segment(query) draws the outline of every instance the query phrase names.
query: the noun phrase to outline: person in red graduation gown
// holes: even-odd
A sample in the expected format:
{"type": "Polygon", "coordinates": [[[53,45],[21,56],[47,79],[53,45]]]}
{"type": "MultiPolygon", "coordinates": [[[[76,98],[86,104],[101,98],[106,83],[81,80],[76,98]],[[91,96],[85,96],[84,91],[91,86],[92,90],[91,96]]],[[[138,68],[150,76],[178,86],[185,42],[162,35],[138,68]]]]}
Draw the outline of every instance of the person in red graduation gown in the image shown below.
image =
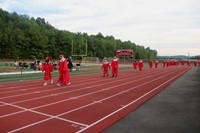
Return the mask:
{"type": "Polygon", "coordinates": [[[197,60],[194,60],[194,66],[197,66],[197,60]]]}
{"type": "Polygon", "coordinates": [[[158,68],[158,63],[159,63],[157,59],[155,62],[155,68],[158,68]]]}
{"type": "Polygon", "coordinates": [[[183,59],[181,62],[182,67],[183,66],[184,66],[185,63],[183,59]]]}
{"type": "Polygon", "coordinates": [[[198,66],[200,66],[200,60],[198,60],[198,66]]]}
{"type": "Polygon", "coordinates": [[[138,65],[138,61],[136,59],[133,63],[133,67],[135,71],[136,70],[138,65]]]}
{"type": "Polygon", "coordinates": [[[169,67],[170,65],[170,61],[168,59],[166,62],[166,66],[169,67]]]}
{"type": "Polygon", "coordinates": [[[166,65],[166,60],[163,60],[163,67],[167,66],[166,65]]]}
{"type": "Polygon", "coordinates": [[[143,63],[142,59],[140,59],[138,65],[139,63],[139,69],[141,73],[143,67],[143,63]]]}
{"type": "Polygon", "coordinates": [[[66,85],[70,85],[71,84],[69,80],[70,76],[70,74],[68,68],[68,63],[66,59],[65,60],[64,55],[62,52],[60,55],[59,67],[58,71],[59,69],[59,78],[57,84],[57,86],[60,86],[66,84],[66,85]]]}
{"type": "Polygon", "coordinates": [[[119,62],[117,56],[114,56],[114,60],[113,58],[111,65],[112,69],[112,77],[117,77],[118,73],[118,68],[119,62]]]}
{"type": "Polygon", "coordinates": [[[187,61],[187,66],[190,66],[191,62],[190,64],[190,60],[187,61]]]}
{"type": "Polygon", "coordinates": [[[104,58],[103,63],[101,67],[104,71],[103,72],[103,77],[105,77],[105,75],[110,76],[108,74],[108,70],[110,67],[110,65],[107,58],[104,58]]]}
{"type": "Polygon", "coordinates": [[[150,59],[149,64],[150,69],[152,69],[153,63],[152,59],[151,61],[150,59]]]}
{"type": "Polygon", "coordinates": [[[42,71],[46,73],[44,73],[44,77],[45,83],[42,85],[47,85],[47,81],[50,80],[52,85],[53,83],[53,81],[51,73],[53,71],[52,62],[50,60],[50,56],[46,56],[45,61],[42,66],[42,71]]]}

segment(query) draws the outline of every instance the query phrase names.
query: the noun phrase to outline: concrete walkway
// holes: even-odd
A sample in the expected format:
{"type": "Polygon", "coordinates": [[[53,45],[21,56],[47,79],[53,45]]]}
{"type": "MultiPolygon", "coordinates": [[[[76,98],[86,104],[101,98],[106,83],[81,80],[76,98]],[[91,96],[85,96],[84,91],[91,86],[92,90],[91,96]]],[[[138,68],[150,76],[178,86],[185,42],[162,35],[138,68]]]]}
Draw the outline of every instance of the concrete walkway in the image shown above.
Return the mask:
{"type": "MultiPolygon", "coordinates": [[[[13,75],[17,74],[17,75],[21,74],[21,72],[2,72],[4,73],[0,73],[0,77],[2,75],[13,75]]],[[[27,74],[38,73],[42,73],[42,71],[24,71],[26,72],[22,71],[22,75],[23,74],[27,74]]]]}
{"type": "Polygon", "coordinates": [[[115,124],[111,127],[105,130],[104,133],[200,133],[200,67],[194,67],[188,72],[160,93],[144,104],[136,110],[115,124]]]}

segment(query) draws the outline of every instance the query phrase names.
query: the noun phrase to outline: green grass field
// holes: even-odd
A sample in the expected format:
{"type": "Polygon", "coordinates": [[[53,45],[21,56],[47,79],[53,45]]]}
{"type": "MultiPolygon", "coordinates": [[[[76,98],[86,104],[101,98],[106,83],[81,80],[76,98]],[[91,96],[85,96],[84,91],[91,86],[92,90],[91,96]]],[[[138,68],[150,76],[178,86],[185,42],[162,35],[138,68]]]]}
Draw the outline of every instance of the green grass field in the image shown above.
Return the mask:
{"type": "MultiPolygon", "coordinates": [[[[37,73],[27,74],[23,74],[23,72],[30,71],[34,71],[31,69],[23,69],[22,74],[23,75],[19,74],[5,75],[0,75],[0,83],[9,82],[15,82],[23,80],[32,80],[39,79],[43,80],[44,73],[37,73]]],[[[85,70],[75,71],[75,70],[70,73],[71,76],[79,75],[84,74],[90,74],[97,73],[101,74],[103,73],[102,71],[104,70],[100,69],[100,65],[99,64],[95,65],[97,64],[82,64],[81,66],[82,70],[84,68],[96,68],[98,69],[91,70],[87,69],[89,70],[85,70]]],[[[5,72],[11,72],[15,71],[16,72],[20,72],[20,70],[11,70],[9,71],[4,69],[6,69],[4,65],[2,64],[4,63],[0,63],[1,65],[0,64],[0,68],[2,71],[0,73],[5,72]]],[[[57,78],[58,77],[58,73],[59,72],[56,71],[52,72],[52,74],[53,78],[57,78]]],[[[133,68],[131,67],[123,67],[119,69],[121,70],[119,71],[124,70],[129,70],[133,68]]]]}

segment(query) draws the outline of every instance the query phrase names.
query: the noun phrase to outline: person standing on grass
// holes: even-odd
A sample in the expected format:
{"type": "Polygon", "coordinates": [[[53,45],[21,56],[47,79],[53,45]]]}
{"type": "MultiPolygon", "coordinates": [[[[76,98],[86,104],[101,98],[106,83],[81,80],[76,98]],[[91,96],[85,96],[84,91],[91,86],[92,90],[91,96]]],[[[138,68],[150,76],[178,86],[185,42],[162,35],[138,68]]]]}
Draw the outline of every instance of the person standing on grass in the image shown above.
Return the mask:
{"type": "Polygon", "coordinates": [[[117,77],[118,73],[118,68],[119,62],[117,57],[115,56],[114,55],[114,59],[113,59],[111,64],[112,70],[112,77],[115,77],[113,76],[117,77]]]}
{"type": "Polygon", "coordinates": [[[138,64],[139,64],[139,70],[141,73],[143,66],[143,62],[141,58],[138,64]]]}
{"type": "Polygon", "coordinates": [[[149,66],[151,70],[152,69],[153,63],[151,59],[149,62],[149,66]]]}
{"type": "Polygon", "coordinates": [[[51,82],[51,84],[53,84],[53,80],[51,74],[52,70],[53,72],[52,62],[50,60],[50,56],[46,56],[45,61],[42,66],[42,71],[46,73],[44,73],[44,77],[45,83],[42,85],[47,85],[47,81],[50,80],[51,82]]]}
{"type": "Polygon", "coordinates": [[[68,63],[66,59],[65,60],[64,55],[65,54],[61,53],[59,59],[60,57],[59,66],[59,70],[58,68],[59,72],[59,78],[57,82],[57,86],[60,86],[66,84],[66,85],[70,85],[71,84],[69,80],[70,76],[69,70],[68,67],[68,63]]]}
{"type": "Polygon", "coordinates": [[[133,67],[135,71],[136,70],[138,65],[138,61],[136,59],[133,63],[133,67]]]}
{"type": "Polygon", "coordinates": [[[157,59],[156,58],[155,64],[155,68],[158,68],[158,63],[159,63],[157,59]]]}
{"type": "Polygon", "coordinates": [[[104,58],[103,61],[103,63],[101,67],[104,71],[103,73],[103,77],[105,77],[105,75],[110,76],[108,74],[108,70],[110,67],[110,65],[107,58],[104,58]]]}

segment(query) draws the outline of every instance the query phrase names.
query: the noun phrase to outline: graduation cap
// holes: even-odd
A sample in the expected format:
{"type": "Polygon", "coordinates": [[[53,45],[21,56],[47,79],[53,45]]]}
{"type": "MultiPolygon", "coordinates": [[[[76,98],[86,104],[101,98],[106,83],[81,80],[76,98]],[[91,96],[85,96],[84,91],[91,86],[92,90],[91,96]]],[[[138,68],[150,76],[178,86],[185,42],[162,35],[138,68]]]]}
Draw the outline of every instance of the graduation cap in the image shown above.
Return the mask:
{"type": "Polygon", "coordinates": [[[46,57],[46,59],[50,59],[51,58],[48,54],[46,57]]]}
{"type": "Polygon", "coordinates": [[[64,57],[64,53],[59,53],[61,54],[59,55],[64,57]]]}

